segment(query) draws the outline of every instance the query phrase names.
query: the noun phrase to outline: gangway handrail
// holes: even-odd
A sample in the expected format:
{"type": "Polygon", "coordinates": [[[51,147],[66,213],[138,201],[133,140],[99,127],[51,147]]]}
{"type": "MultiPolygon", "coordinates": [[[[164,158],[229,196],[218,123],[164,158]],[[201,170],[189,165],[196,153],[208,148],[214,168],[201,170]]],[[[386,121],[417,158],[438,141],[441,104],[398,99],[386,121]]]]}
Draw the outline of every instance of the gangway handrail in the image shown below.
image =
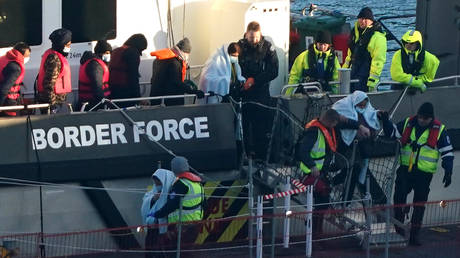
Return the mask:
{"type": "Polygon", "coordinates": [[[319,93],[323,92],[322,91],[321,88],[321,84],[318,82],[308,82],[308,83],[290,84],[283,86],[282,90],[281,91],[281,95],[284,95],[288,88],[296,88],[300,86],[303,86],[304,89],[311,89],[315,90],[319,93]]]}

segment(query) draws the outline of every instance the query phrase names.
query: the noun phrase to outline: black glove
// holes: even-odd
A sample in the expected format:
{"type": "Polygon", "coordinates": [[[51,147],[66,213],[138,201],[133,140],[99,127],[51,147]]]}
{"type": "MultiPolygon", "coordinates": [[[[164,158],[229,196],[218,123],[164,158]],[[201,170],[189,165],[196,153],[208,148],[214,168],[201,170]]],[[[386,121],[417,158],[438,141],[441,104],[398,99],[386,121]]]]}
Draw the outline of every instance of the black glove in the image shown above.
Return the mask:
{"type": "Polygon", "coordinates": [[[389,113],[386,111],[381,110],[379,111],[378,111],[377,115],[380,120],[384,121],[388,121],[389,119],[389,113]]]}
{"type": "Polygon", "coordinates": [[[203,91],[199,90],[195,90],[194,94],[196,95],[198,99],[200,99],[204,98],[204,94],[205,95],[203,91]]]}
{"type": "Polygon", "coordinates": [[[452,172],[449,172],[445,171],[443,179],[444,187],[446,188],[451,184],[451,180],[452,172]]]}
{"type": "Polygon", "coordinates": [[[296,89],[294,93],[306,94],[305,93],[304,86],[301,84],[299,84],[296,89]]]}
{"type": "Polygon", "coordinates": [[[197,85],[192,81],[187,79],[183,81],[185,82],[184,83],[188,85],[192,90],[196,90],[198,89],[197,85]]]}

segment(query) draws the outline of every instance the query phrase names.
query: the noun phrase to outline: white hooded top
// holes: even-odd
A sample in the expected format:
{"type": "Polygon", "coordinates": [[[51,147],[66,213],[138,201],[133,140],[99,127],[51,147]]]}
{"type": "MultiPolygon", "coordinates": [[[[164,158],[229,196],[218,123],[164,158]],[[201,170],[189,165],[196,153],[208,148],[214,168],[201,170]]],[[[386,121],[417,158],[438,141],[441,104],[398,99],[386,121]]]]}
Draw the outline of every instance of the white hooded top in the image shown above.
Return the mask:
{"type": "MultiPolygon", "coordinates": [[[[202,70],[199,83],[199,87],[202,91],[207,92],[211,91],[219,95],[224,96],[229,94],[229,89],[231,77],[231,63],[229,54],[227,52],[228,44],[226,44],[221,47],[214,53],[212,57],[207,60],[203,69],[202,70]]],[[[241,69],[238,63],[235,63],[235,70],[237,79],[241,81],[245,81],[245,78],[241,76],[241,69]]],[[[218,103],[219,99],[216,97],[209,97],[207,103],[218,103]]]]}
{"type": "MultiPolygon", "coordinates": [[[[332,108],[338,112],[341,115],[353,120],[358,121],[358,113],[356,110],[355,106],[364,100],[368,97],[366,93],[361,91],[356,91],[351,94],[333,104],[332,108]]],[[[377,115],[377,110],[373,108],[369,100],[362,115],[365,120],[370,127],[376,130],[380,130],[380,124],[377,115]]],[[[341,129],[341,135],[343,140],[345,144],[350,145],[356,136],[358,130],[354,129],[341,129]]]]}
{"type": "MultiPolygon", "coordinates": [[[[146,216],[150,213],[155,212],[161,209],[166,203],[168,199],[168,195],[170,191],[170,189],[176,178],[173,172],[165,169],[159,169],[154,172],[153,176],[159,179],[162,184],[161,193],[157,201],[150,207],[151,201],[156,193],[160,192],[157,186],[154,184],[152,190],[148,192],[144,195],[142,204],[141,209],[141,214],[144,225],[163,224],[167,224],[167,218],[163,218],[159,219],[152,217],[146,216]]],[[[165,233],[167,230],[167,226],[161,226],[159,229],[161,234],[165,233]]]]}

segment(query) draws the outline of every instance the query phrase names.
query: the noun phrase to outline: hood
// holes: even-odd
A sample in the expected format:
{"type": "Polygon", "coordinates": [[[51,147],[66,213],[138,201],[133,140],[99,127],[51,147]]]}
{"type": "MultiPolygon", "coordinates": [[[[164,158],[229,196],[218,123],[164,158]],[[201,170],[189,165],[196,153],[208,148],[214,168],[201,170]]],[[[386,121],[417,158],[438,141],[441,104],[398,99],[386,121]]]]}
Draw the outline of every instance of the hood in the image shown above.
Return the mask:
{"type": "Polygon", "coordinates": [[[419,45],[416,51],[415,52],[419,53],[421,50],[423,46],[422,43],[422,36],[420,32],[416,30],[409,30],[403,35],[401,39],[403,46],[404,49],[406,53],[410,53],[409,52],[405,47],[405,43],[418,43],[419,45]]]}
{"type": "Polygon", "coordinates": [[[6,57],[11,60],[17,60],[21,62],[24,62],[24,55],[23,57],[22,53],[15,49],[13,49],[9,50],[6,54],[6,57]]]}
{"type": "Polygon", "coordinates": [[[91,59],[97,57],[95,54],[90,51],[85,51],[82,56],[80,60],[80,64],[84,64],[86,61],[91,59]]]}

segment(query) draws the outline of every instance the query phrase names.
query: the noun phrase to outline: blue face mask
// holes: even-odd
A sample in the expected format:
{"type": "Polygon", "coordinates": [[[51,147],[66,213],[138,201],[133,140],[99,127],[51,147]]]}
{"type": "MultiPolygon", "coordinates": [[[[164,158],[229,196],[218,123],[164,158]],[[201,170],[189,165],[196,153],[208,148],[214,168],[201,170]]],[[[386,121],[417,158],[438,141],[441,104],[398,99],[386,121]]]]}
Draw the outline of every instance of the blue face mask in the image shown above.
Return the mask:
{"type": "Polygon", "coordinates": [[[363,114],[365,112],[365,108],[355,107],[355,109],[358,113],[363,114]]]}
{"type": "Polygon", "coordinates": [[[230,56],[230,62],[234,64],[238,63],[238,57],[234,56],[230,56]]]}

